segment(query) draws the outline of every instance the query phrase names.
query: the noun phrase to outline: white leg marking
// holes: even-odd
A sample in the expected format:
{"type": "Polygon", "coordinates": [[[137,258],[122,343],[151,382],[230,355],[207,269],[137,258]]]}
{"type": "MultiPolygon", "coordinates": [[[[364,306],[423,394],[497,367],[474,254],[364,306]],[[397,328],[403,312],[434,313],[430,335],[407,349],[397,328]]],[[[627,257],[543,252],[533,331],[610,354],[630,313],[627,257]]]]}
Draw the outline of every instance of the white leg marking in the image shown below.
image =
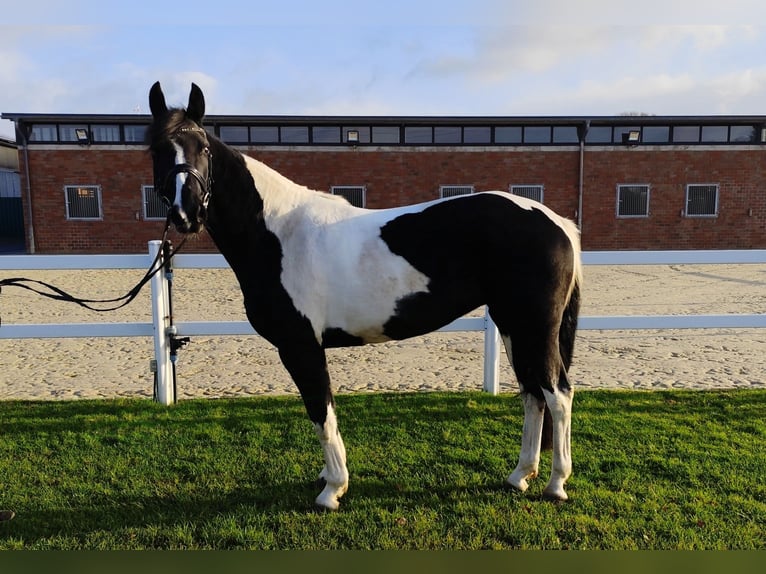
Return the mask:
{"type": "Polygon", "coordinates": [[[564,484],[571,474],[572,469],[571,452],[571,413],[574,390],[564,393],[554,387],[554,393],[544,392],[546,401],[551,413],[553,428],[553,439],[552,468],[550,480],[543,492],[543,496],[550,499],[567,500],[568,497],[564,489],[564,484]]]}
{"type": "Polygon", "coordinates": [[[332,405],[327,406],[327,416],[324,425],[315,424],[315,429],[324,453],[325,466],[319,476],[326,481],[324,489],[316,499],[315,503],[319,506],[332,510],[337,510],[339,506],[339,499],[346,492],[348,485],[348,471],[346,465],[346,454],[345,447],[337,427],[337,419],[332,405]]]}
{"type": "MultiPolygon", "coordinates": [[[[521,450],[518,463],[515,469],[507,479],[508,484],[523,492],[528,488],[528,480],[536,478],[538,474],[542,433],[544,409],[532,395],[523,392],[523,387],[519,382],[522,392],[521,396],[523,402],[525,415],[523,425],[521,450]]],[[[501,335],[509,362],[513,366],[512,347],[510,336],[501,335]]]]}
{"type": "Polygon", "coordinates": [[[540,458],[541,441],[544,415],[544,406],[535,397],[528,393],[522,393],[521,397],[524,405],[525,416],[523,425],[521,449],[518,463],[515,469],[507,479],[508,484],[523,492],[528,488],[528,479],[533,479],[537,477],[540,458]]]}

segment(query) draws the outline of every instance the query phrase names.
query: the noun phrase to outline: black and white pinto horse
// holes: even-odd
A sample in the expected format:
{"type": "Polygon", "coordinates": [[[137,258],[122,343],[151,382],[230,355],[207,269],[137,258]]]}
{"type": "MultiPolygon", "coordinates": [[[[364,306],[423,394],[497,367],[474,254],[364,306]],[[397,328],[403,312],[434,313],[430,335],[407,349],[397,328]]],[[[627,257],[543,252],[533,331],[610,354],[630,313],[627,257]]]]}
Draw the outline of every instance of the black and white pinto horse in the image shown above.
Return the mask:
{"type": "Polygon", "coordinates": [[[571,472],[570,429],[573,390],[567,375],[572,356],[580,299],[581,272],[579,234],[575,225],[539,203],[500,192],[488,192],[390,209],[372,210],[357,208],[337,196],[304,188],[260,162],[225,145],[202,128],[205,103],[201,90],[193,84],[186,109],[167,107],[159,81],[152,86],[149,96],[153,121],[147,133],[157,190],[171,206],[171,220],[179,232],[192,235],[206,229],[235,273],[242,290],[247,317],[255,330],[277,348],[281,359],[298,388],[323,450],[325,465],[319,476],[323,489],[316,499],[317,506],[335,510],[348,485],[346,454],[337,423],[324,349],[403,339],[431,332],[485,303],[498,327],[519,383],[525,413],[519,463],[506,482],[524,492],[528,479],[537,477],[544,423],[552,433],[552,473],[543,495],[549,499],[566,500],[564,485],[571,472]]]}

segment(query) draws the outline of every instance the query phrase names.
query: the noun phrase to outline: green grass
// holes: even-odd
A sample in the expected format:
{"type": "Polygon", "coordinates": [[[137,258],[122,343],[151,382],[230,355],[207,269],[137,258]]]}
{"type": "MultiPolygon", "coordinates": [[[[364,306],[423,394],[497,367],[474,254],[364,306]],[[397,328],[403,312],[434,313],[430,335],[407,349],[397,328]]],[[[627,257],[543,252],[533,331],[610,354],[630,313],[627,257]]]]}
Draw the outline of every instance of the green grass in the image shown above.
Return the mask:
{"type": "Polygon", "coordinates": [[[542,475],[524,495],[502,488],[518,457],[523,412],[518,396],[463,393],[350,395],[337,397],[339,421],[347,447],[351,483],[338,514],[313,511],[314,482],[323,463],[315,434],[297,398],[258,398],[231,400],[188,400],[168,409],[145,400],[49,402],[0,402],[0,508],[13,509],[17,517],[0,525],[0,548],[60,549],[207,548],[287,549],[378,548],[449,549],[513,548],[538,549],[766,549],[766,391],[656,392],[583,391],[576,395],[572,430],[574,473],[568,484],[569,501],[560,505],[540,500],[549,473],[550,453],[543,454],[542,475]]]}

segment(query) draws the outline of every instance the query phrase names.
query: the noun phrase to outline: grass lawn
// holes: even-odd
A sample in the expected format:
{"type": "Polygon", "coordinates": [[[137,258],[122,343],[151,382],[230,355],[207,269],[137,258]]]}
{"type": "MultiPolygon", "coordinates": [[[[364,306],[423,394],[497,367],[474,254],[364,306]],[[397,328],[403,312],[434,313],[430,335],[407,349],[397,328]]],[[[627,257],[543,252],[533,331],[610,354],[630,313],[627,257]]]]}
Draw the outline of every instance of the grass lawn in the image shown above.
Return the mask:
{"type": "Polygon", "coordinates": [[[337,514],[313,511],[314,481],[323,464],[317,440],[299,399],[290,397],[184,401],[168,409],[146,400],[111,400],[56,402],[0,401],[0,508],[15,510],[16,518],[0,523],[1,549],[388,549],[766,549],[766,391],[655,392],[583,391],[576,394],[572,429],[574,473],[568,484],[569,502],[557,504],[540,500],[549,472],[550,454],[544,453],[541,476],[524,495],[502,488],[518,457],[523,414],[518,396],[475,393],[379,394],[342,395],[337,398],[339,422],[348,450],[350,486],[337,514]]]}

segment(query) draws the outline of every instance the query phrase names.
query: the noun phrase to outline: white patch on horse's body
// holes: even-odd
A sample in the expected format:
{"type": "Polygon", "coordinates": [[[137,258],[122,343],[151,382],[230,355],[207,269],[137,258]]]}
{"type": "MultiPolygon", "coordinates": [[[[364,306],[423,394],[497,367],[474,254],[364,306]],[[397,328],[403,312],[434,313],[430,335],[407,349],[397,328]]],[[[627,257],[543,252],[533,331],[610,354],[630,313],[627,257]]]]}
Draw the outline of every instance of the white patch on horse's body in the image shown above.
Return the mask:
{"type": "MultiPolygon", "coordinates": [[[[180,172],[176,175],[175,184],[176,182],[175,191],[175,195],[173,205],[177,210],[178,214],[183,218],[186,219],[186,215],[183,208],[182,195],[182,190],[186,182],[188,175],[184,172],[180,172]]],[[[178,165],[186,163],[186,160],[184,152],[181,146],[174,142],[173,146],[176,152],[175,159],[175,164],[178,165]]]]}
{"type": "Polygon", "coordinates": [[[281,281],[297,310],[309,319],[319,342],[325,329],[340,329],[367,342],[381,342],[389,339],[383,334],[383,325],[395,313],[397,301],[410,294],[428,291],[429,278],[410,265],[404,258],[391,252],[380,236],[380,227],[397,215],[420,210],[421,206],[384,210],[372,210],[357,208],[337,196],[313,191],[289,181],[260,162],[247,157],[247,164],[264,202],[264,220],[268,229],[279,238],[283,252],[281,281]],[[317,293],[328,293],[329,297],[317,297],[317,293]],[[279,187],[279,192],[269,193],[279,187]]]}

